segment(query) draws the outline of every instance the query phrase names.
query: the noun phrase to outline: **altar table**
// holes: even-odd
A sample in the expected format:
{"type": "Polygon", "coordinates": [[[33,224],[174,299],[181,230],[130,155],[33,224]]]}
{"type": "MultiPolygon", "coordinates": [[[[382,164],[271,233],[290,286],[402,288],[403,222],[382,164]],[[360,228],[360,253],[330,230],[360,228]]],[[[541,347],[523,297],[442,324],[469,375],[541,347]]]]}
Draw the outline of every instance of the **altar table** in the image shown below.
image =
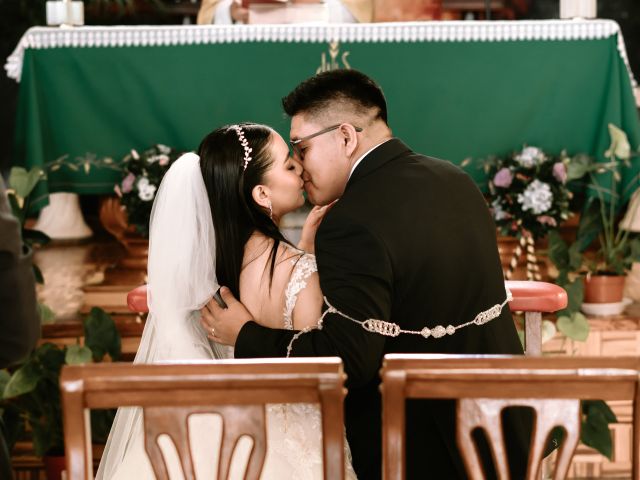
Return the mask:
{"type": "MultiPolygon", "coordinates": [[[[538,146],[551,153],[587,153],[601,158],[609,143],[607,124],[613,123],[626,131],[634,147],[640,143],[640,132],[625,47],[618,24],[609,20],[553,21],[433,22],[330,25],[173,26],[34,28],[27,31],[4,68],[20,85],[16,133],[15,165],[45,165],[61,157],[76,163],[77,170],[62,168],[52,172],[43,190],[98,194],[111,193],[120,173],[97,160],[108,157],[118,161],[131,150],[161,143],[183,150],[196,149],[202,137],[217,126],[243,121],[267,122],[288,138],[288,120],[281,111],[280,99],[303,79],[325,68],[355,68],[377,80],[387,95],[391,130],[418,152],[460,163],[466,158],[505,154],[526,144],[538,146]]],[[[482,171],[474,171],[477,182],[483,183],[482,171]]]]}

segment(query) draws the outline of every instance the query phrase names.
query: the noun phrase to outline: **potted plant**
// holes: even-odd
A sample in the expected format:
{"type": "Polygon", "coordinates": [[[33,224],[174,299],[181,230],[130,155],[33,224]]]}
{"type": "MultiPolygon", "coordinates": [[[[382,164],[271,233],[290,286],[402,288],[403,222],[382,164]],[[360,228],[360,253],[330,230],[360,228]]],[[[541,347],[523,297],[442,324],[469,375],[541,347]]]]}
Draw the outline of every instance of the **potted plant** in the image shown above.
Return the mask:
{"type": "MultiPolygon", "coordinates": [[[[31,432],[35,453],[43,458],[48,480],[60,480],[60,473],[64,467],[64,446],[59,378],[62,366],[66,364],[79,364],[95,361],[101,361],[107,354],[113,360],[119,359],[121,351],[120,336],[111,317],[99,308],[93,308],[84,321],[84,345],[79,344],[61,347],[52,343],[45,343],[37,347],[26,360],[10,371],[6,370],[0,371],[0,410],[6,427],[9,449],[22,436],[28,428],[31,432]]],[[[105,443],[115,411],[96,410],[91,412],[92,433],[94,441],[105,443]]]]}
{"type": "MultiPolygon", "coordinates": [[[[592,158],[582,155],[574,158],[569,167],[568,180],[579,179],[586,180],[587,203],[583,212],[578,232],[578,241],[573,255],[577,256],[598,239],[596,254],[587,254],[583,257],[584,283],[584,300],[583,309],[589,310],[592,304],[608,304],[599,306],[593,313],[604,314],[618,314],[624,309],[623,296],[625,276],[634,261],[640,260],[640,238],[624,227],[619,222],[629,195],[640,187],[640,175],[635,176],[623,180],[624,169],[630,167],[633,156],[626,134],[615,126],[610,124],[611,145],[604,155],[610,160],[605,163],[596,163],[592,158]]],[[[638,208],[638,202],[633,202],[630,207],[634,210],[638,208]]],[[[627,211],[628,216],[634,216],[636,211],[627,211]]]]}

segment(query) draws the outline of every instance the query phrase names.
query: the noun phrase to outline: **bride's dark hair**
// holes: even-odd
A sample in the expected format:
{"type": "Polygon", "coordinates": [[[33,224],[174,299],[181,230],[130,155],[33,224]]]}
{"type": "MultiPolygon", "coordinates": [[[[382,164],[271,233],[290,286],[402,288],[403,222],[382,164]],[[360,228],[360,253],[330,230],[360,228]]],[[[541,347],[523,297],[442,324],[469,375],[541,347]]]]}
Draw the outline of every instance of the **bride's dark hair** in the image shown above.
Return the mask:
{"type": "Polygon", "coordinates": [[[264,176],[274,160],[270,155],[269,148],[273,130],[264,125],[243,122],[240,126],[251,150],[251,160],[244,170],[244,158],[245,152],[236,132],[230,125],[216,129],[205,137],[199,146],[200,166],[210,203],[216,238],[216,272],[218,283],[229,287],[235,296],[239,298],[239,279],[243,260],[245,244],[255,230],[274,240],[270,255],[270,279],[273,275],[279,242],[289,243],[269,216],[269,212],[255,202],[252,196],[252,191],[255,186],[264,183],[264,176]]]}

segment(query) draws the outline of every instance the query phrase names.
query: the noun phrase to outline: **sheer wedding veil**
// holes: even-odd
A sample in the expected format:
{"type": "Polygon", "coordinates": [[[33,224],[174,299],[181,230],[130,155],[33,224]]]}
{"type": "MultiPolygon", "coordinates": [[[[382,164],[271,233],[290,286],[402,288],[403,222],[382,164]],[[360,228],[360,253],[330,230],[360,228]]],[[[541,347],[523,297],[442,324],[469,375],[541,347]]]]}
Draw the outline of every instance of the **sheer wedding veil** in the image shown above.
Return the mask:
{"type": "MultiPolygon", "coordinates": [[[[148,298],[149,312],[134,363],[149,363],[176,360],[195,360],[232,357],[231,348],[210,342],[199,323],[199,309],[209,301],[218,288],[215,265],[216,253],[214,228],[208,196],[200,168],[199,156],[188,152],[175,161],[164,176],[155,199],[151,214],[148,265],[148,298]]],[[[109,480],[123,460],[128,445],[135,435],[141,434],[141,410],[137,408],[119,408],[97,474],[97,480],[109,480]]]]}

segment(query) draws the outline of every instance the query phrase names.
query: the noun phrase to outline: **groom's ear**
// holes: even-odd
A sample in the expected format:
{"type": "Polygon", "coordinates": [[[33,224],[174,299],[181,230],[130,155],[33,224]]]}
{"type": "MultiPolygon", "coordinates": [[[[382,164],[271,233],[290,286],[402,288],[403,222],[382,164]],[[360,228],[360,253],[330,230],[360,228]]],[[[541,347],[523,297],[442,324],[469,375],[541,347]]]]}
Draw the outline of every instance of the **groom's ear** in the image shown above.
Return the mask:
{"type": "Polygon", "coordinates": [[[269,207],[270,199],[270,189],[263,185],[256,185],[252,190],[252,197],[255,202],[260,206],[266,209],[270,208],[269,207]]]}
{"type": "Polygon", "coordinates": [[[344,144],[346,156],[350,158],[354,151],[357,149],[358,141],[355,128],[350,124],[345,123],[340,126],[340,132],[342,136],[342,141],[344,144]]]}

